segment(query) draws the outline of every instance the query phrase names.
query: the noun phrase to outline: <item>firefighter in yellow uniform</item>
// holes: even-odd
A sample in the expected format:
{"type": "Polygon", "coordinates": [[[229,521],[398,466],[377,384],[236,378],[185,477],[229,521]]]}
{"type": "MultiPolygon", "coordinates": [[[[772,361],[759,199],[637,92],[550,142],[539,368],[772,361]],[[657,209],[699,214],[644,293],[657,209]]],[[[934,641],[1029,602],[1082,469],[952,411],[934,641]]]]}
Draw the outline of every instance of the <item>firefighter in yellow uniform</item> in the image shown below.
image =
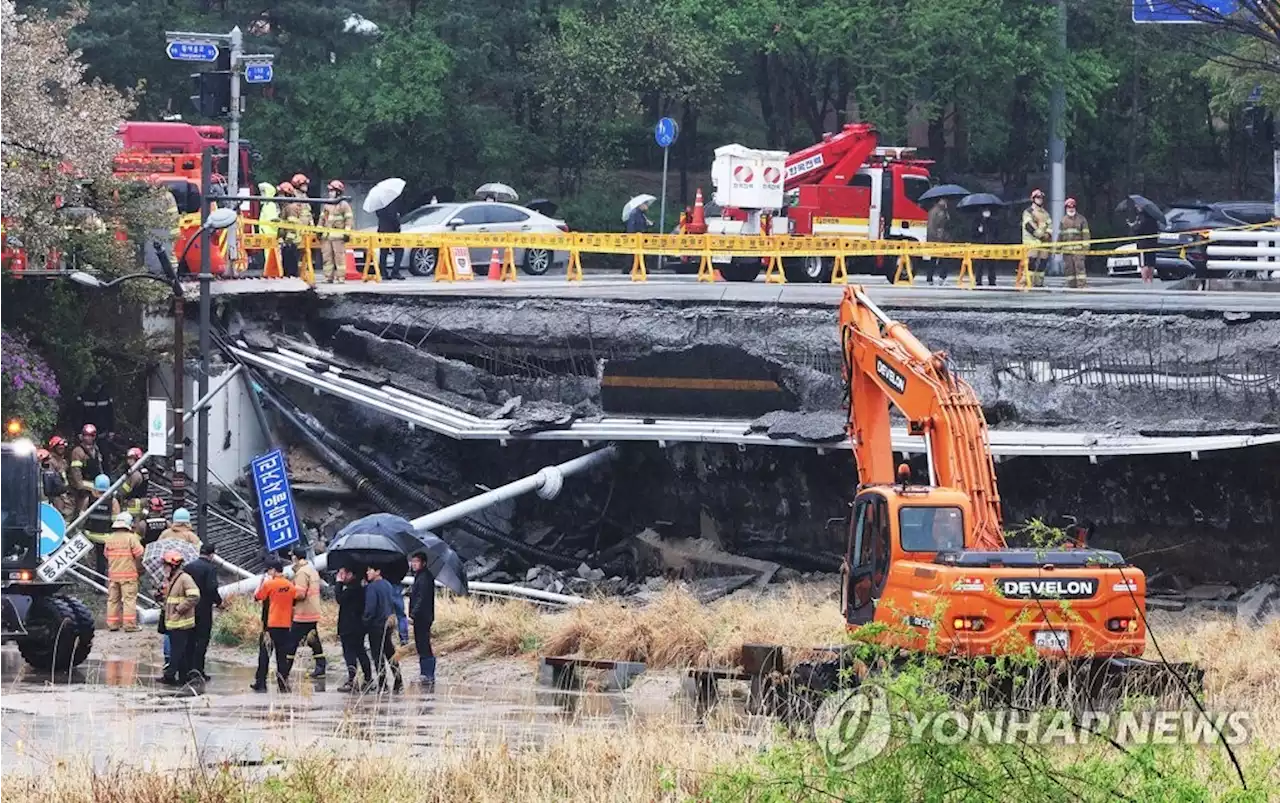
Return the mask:
{"type": "Polygon", "coordinates": [[[160,681],[167,685],[182,685],[192,679],[194,647],[195,610],[200,598],[200,591],[195,581],[183,568],[183,557],[178,551],[166,551],[162,559],[168,571],[162,594],[163,604],[163,632],[170,637],[170,660],[160,681]]]}
{"type": "Polygon", "coordinates": [[[279,222],[289,225],[284,228],[280,240],[282,269],[285,277],[298,277],[300,268],[300,248],[302,241],[302,232],[292,226],[303,225],[303,205],[293,200],[296,196],[295,187],[289,182],[282,182],[277,186],[278,196],[284,199],[280,211],[279,222]]]}
{"type": "Polygon", "coordinates": [[[202,544],[201,539],[192,527],[190,512],[185,508],[179,508],[174,511],[171,525],[162,532],[158,540],[173,539],[188,542],[198,549],[202,544]]]}
{"type": "Polygon", "coordinates": [[[107,628],[112,631],[120,630],[121,624],[126,632],[135,632],[139,630],[136,617],[136,604],[138,592],[138,563],[145,553],[137,535],[132,531],[133,516],[127,512],[117,515],[105,544],[105,550],[108,567],[108,596],[106,614],[107,628]]]}
{"type": "MultiPolygon", "coordinates": [[[[322,257],[327,283],[341,282],[345,281],[345,244],[354,223],[354,215],[350,204],[343,200],[336,203],[325,204],[321,213],[319,224],[321,228],[329,230],[322,234],[322,257]]],[[[331,199],[339,198],[345,189],[343,182],[335,179],[329,183],[328,188],[331,199]]]]}
{"type": "Polygon", "coordinates": [[[290,638],[291,649],[284,674],[288,676],[291,671],[298,648],[306,643],[311,649],[315,663],[312,678],[324,678],[328,666],[318,631],[320,616],[320,593],[321,581],[318,572],[306,559],[306,548],[296,543],[292,550],[294,574],[295,597],[290,638]]]}
{"type": "Polygon", "coordinates": [[[1064,270],[1067,288],[1085,288],[1087,283],[1086,264],[1088,246],[1084,243],[1091,239],[1088,221],[1083,215],[1078,213],[1075,199],[1070,197],[1065,200],[1065,214],[1059,228],[1059,242],[1072,245],[1063,245],[1064,257],[1064,270]]]}
{"type": "Polygon", "coordinates": [[[1049,213],[1045,208],[1045,195],[1039,188],[1032,190],[1031,199],[1032,203],[1022,214],[1022,244],[1033,248],[1028,253],[1030,278],[1033,286],[1043,286],[1048,252],[1033,247],[1048,245],[1052,237],[1052,222],[1049,213]]]}

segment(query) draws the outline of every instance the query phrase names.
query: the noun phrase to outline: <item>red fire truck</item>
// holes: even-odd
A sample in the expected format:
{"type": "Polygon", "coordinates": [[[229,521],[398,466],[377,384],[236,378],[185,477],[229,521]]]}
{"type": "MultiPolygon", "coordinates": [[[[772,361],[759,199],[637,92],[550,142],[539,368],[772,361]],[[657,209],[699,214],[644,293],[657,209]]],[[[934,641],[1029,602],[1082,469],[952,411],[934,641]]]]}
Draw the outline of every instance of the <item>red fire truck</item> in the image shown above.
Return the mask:
{"type": "MultiPolygon", "coordinates": [[[[225,175],[228,146],[224,127],[215,125],[195,125],[179,122],[130,121],[121,124],[118,134],[123,144],[123,151],[153,154],[194,154],[198,156],[205,147],[213,147],[215,156],[214,171],[225,175]]],[[[242,187],[254,187],[251,172],[251,145],[246,139],[240,142],[238,185],[242,187]]]]}
{"type": "MultiPolygon", "coordinates": [[[[876,239],[906,239],[925,241],[927,213],[916,201],[932,185],[927,160],[915,158],[913,148],[879,146],[875,126],[860,122],[824,136],[822,141],[798,152],[756,151],[734,144],[717,149],[712,171],[713,201],[721,207],[721,216],[707,219],[708,231],[714,233],[824,235],[876,239]]],[[[811,257],[783,261],[788,281],[828,282],[834,265],[831,258],[811,257]]],[[[722,275],[730,281],[752,281],[764,267],[759,258],[713,256],[722,275]]],[[[890,262],[861,266],[862,271],[885,272],[890,262]]]]}

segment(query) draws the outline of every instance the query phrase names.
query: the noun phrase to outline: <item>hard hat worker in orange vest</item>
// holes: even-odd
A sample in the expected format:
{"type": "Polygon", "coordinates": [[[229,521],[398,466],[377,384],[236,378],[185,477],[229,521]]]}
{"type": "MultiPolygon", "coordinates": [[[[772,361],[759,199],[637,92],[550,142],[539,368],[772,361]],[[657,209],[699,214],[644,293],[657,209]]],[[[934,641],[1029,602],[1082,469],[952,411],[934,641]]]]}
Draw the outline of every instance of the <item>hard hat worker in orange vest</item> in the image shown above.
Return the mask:
{"type": "Polygon", "coordinates": [[[138,565],[143,555],[143,548],[133,528],[133,516],[126,511],[115,517],[105,544],[105,552],[108,568],[108,596],[106,612],[106,623],[110,631],[118,631],[122,624],[126,632],[138,632],[136,609],[138,590],[138,565]]]}

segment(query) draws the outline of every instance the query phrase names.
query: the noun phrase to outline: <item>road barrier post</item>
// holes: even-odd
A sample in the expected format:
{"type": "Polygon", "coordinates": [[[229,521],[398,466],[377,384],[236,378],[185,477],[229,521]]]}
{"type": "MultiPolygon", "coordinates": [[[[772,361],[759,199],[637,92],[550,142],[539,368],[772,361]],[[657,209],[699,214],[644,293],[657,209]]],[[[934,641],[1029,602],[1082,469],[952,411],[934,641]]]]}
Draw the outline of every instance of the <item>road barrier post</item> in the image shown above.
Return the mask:
{"type": "Polygon", "coordinates": [[[909,254],[904,251],[898,255],[897,266],[893,281],[894,286],[911,286],[914,282],[914,276],[911,258],[909,254]]]}
{"type": "Polygon", "coordinates": [[[960,269],[957,278],[957,287],[967,287],[972,290],[976,285],[972,253],[970,250],[966,250],[962,259],[960,269]]]}
{"type": "Polygon", "coordinates": [[[1027,290],[1031,288],[1032,284],[1029,268],[1029,251],[1024,250],[1018,264],[1015,280],[1015,288],[1021,290],[1027,290]]]}
{"type": "Polygon", "coordinates": [[[701,256],[697,276],[697,281],[715,283],[715,273],[710,250],[704,250],[701,256]]]}
{"type": "Polygon", "coordinates": [[[766,268],[765,283],[784,284],[787,282],[780,252],[776,252],[768,258],[768,262],[766,268]]]}
{"type": "Polygon", "coordinates": [[[832,284],[846,285],[848,282],[848,276],[846,258],[845,254],[842,252],[836,255],[830,282],[832,284]]]}
{"type": "Polygon", "coordinates": [[[639,282],[647,281],[647,272],[644,260],[643,250],[637,249],[633,254],[633,263],[630,274],[630,278],[632,282],[641,281],[639,282]]]}
{"type": "Polygon", "coordinates": [[[506,246],[504,256],[499,276],[499,281],[517,281],[517,271],[514,259],[514,250],[512,246],[506,246]]]}

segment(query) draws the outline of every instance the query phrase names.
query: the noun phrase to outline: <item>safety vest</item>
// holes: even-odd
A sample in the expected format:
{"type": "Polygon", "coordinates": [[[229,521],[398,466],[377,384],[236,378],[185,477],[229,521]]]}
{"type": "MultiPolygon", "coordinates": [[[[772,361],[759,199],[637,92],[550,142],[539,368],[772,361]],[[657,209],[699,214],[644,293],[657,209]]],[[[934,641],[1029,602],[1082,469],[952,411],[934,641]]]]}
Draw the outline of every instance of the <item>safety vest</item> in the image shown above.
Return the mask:
{"type": "Polygon", "coordinates": [[[200,591],[192,577],[184,571],[180,571],[170,579],[166,589],[164,602],[165,630],[181,630],[194,628],[196,604],[200,597],[200,591]]]}
{"type": "Polygon", "coordinates": [[[112,501],[110,497],[105,497],[103,502],[90,512],[84,524],[86,535],[92,541],[96,543],[104,543],[114,520],[112,501]]]}
{"type": "Polygon", "coordinates": [[[112,581],[129,581],[138,579],[137,560],[143,556],[143,549],[136,535],[130,531],[114,530],[107,539],[105,545],[105,555],[108,565],[108,579],[112,581]]]}

